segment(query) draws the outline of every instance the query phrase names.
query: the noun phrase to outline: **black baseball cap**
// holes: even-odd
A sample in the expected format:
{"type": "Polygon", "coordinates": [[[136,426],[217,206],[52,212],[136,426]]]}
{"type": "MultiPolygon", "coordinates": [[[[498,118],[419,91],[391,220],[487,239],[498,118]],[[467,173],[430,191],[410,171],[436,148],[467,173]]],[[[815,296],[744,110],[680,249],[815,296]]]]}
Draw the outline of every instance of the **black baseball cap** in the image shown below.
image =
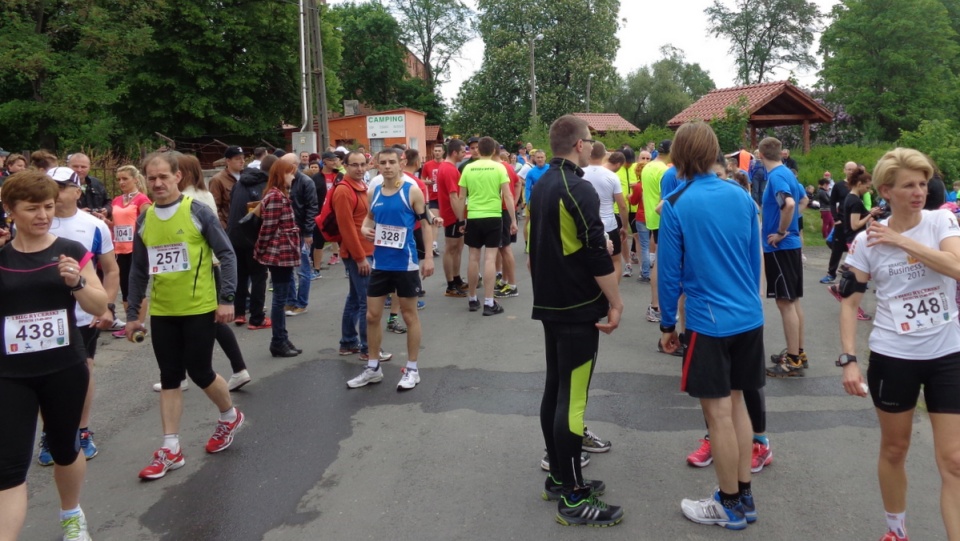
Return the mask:
{"type": "Polygon", "coordinates": [[[238,155],[243,155],[243,149],[239,146],[229,146],[225,151],[224,157],[227,159],[230,159],[238,155]]]}
{"type": "Polygon", "coordinates": [[[328,151],[326,151],[322,154],[321,158],[322,160],[333,159],[337,159],[338,157],[336,153],[328,151]]]}
{"type": "Polygon", "coordinates": [[[658,149],[659,153],[669,154],[671,149],[672,144],[672,140],[664,140],[659,143],[658,149]]]}

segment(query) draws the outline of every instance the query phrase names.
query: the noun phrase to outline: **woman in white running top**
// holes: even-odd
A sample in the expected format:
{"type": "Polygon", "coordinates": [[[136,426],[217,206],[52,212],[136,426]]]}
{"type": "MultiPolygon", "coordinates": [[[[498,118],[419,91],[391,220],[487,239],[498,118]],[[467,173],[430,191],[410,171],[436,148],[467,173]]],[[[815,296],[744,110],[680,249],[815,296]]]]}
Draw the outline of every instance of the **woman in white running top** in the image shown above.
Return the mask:
{"type": "Polygon", "coordinates": [[[902,541],[907,539],[905,524],[907,481],[904,465],[909,447],[916,404],[922,387],[933,430],[936,458],[942,480],[941,509],[949,540],[960,541],[960,327],[957,322],[956,280],[960,279],[960,227],[954,215],[946,210],[929,211],[923,210],[933,166],[928,158],[917,150],[898,148],[883,155],[873,172],[874,185],[892,210],[889,219],[871,223],[850,245],[847,264],[852,271],[845,273],[839,289],[843,296],[840,319],[842,352],[836,364],[843,367],[843,387],[848,394],[860,396],[871,394],[879,420],[881,433],[878,473],[888,529],[880,541],[902,541]],[[869,340],[869,364],[866,383],[856,360],[856,314],[868,280],[876,283],[877,313],[869,340]]]}

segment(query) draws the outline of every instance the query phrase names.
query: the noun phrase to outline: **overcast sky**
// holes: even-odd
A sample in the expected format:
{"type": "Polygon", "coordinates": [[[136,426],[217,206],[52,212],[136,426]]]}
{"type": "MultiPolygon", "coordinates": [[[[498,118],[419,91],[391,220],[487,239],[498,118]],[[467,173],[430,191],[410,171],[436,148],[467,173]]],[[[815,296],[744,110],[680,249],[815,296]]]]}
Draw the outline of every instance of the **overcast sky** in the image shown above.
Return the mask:
{"type": "MultiPolygon", "coordinates": [[[[620,47],[616,60],[616,69],[623,76],[644,65],[649,65],[660,58],[659,50],[663,45],[670,44],[684,51],[687,63],[697,63],[710,74],[718,88],[733,86],[736,71],[733,59],[728,52],[730,43],[722,39],[712,37],[707,30],[707,20],[703,10],[712,4],[712,0],[677,0],[665,11],[658,8],[651,9],[651,4],[640,0],[621,0],[620,18],[627,19],[618,32],[620,47]],[[650,13],[660,21],[652,25],[644,25],[644,19],[650,13]]],[[[457,94],[462,83],[481,67],[483,55],[483,42],[478,38],[470,42],[465,48],[463,56],[452,66],[450,81],[441,86],[441,91],[446,101],[450,102],[457,94]]],[[[809,72],[795,72],[796,76],[802,85],[809,86],[816,82],[816,69],[809,72]]],[[[826,12],[840,0],[814,0],[820,7],[822,12],[826,12]]],[[[777,72],[777,80],[788,78],[789,71],[777,72]]],[[[476,9],[476,0],[464,0],[467,5],[476,9]]],[[[819,45],[815,43],[811,50],[815,56],[819,45]]],[[[331,4],[341,3],[346,0],[327,0],[331,4]]],[[[726,0],[727,5],[732,6],[734,0],[726,0]]]]}

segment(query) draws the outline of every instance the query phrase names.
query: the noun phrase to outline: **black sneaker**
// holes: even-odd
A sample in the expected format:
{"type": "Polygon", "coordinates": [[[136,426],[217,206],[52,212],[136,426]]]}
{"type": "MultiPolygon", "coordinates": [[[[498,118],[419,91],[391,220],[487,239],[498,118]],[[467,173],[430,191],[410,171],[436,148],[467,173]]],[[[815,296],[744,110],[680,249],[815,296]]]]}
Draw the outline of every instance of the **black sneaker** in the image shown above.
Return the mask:
{"type": "MultiPolygon", "coordinates": [[[[542,470],[549,472],[550,470],[549,456],[545,449],[544,451],[544,455],[541,461],[540,466],[542,470]]],[[[581,468],[587,467],[590,463],[590,455],[586,452],[582,451],[580,456],[580,460],[581,468]]]]}
{"type": "Polygon", "coordinates": [[[469,311],[474,312],[480,310],[481,304],[479,300],[470,300],[468,301],[469,307],[469,311]]]}
{"type": "MultiPolygon", "coordinates": [[[[544,489],[541,495],[542,499],[546,501],[559,501],[562,495],[562,483],[554,479],[552,475],[548,474],[544,485],[544,489]]],[[[605,483],[600,480],[588,480],[584,479],[585,488],[589,488],[592,494],[598,496],[603,495],[605,491],[605,483]]]]}
{"type": "Polygon", "coordinates": [[[608,527],[618,524],[623,518],[622,507],[609,505],[602,501],[587,488],[574,490],[570,495],[562,495],[558,503],[558,511],[556,517],[557,522],[565,526],[574,525],[587,525],[601,527],[608,527]]]}
{"type": "Polygon", "coordinates": [[[484,305],[483,312],[483,316],[491,316],[499,314],[504,312],[503,306],[498,303],[495,300],[492,306],[488,305],[484,305]]]}
{"type": "Polygon", "coordinates": [[[445,292],[445,296],[450,297],[455,297],[462,298],[468,296],[465,292],[457,287],[447,288],[445,292]]]}
{"type": "Polygon", "coordinates": [[[766,375],[770,377],[781,378],[798,377],[802,377],[805,375],[803,365],[799,361],[795,364],[788,359],[783,362],[766,369],[766,375]]]}

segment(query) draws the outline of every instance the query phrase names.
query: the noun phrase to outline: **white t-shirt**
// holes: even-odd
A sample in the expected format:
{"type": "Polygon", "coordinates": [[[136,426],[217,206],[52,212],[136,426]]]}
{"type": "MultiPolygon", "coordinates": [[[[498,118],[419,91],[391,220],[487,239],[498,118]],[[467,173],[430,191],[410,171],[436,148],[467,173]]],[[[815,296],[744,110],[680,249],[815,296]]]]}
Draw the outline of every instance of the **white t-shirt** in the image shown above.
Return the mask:
{"type": "MultiPolygon", "coordinates": [[[[938,273],[900,249],[886,245],[867,246],[866,231],[858,234],[850,247],[846,264],[869,274],[876,285],[877,311],[869,341],[870,350],[891,357],[913,360],[929,360],[960,351],[960,326],[957,322],[958,310],[955,299],[957,282],[951,278],[938,273]]],[[[920,224],[902,234],[926,246],[937,249],[944,238],[960,236],[960,226],[953,214],[945,210],[929,211],[923,210],[920,224]]]]}
{"type": "Polygon", "coordinates": [[[524,164],[516,171],[518,176],[525,181],[527,175],[532,168],[532,166],[529,162],[524,164]]]}
{"type": "MultiPolygon", "coordinates": [[[[383,175],[376,175],[369,183],[367,192],[369,196],[372,196],[375,188],[382,185],[384,181],[383,175]]],[[[416,180],[405,174],[401,173],[402,176],[405,182],[417,185],[416,180]]]]}
{"type": "MultiPolygon", "coordinates": [[[[114,251],[114,247],[111,233],[107,225],[101,220],[86,212],[78,210],[74,216],[67,218],[54,218],[51,222],[50,233],[58,237],[76,241],[80,243],[97,258],[114,251]]],[[[76,322],[78,327],[91,325],[95,316],[84,312],[78,303],[75,309],[76,322]]]]}
{"type": "Polygon", "coordinates": [[[593,185],[597,192],[600,202],[599,212],[606,233],[617,229],[617,224],[614,212],[614,198],[616,194],[622,194],[622,188],[619,177],[614,173],[603,166],[591,165],[583,169],[584,173],[583,177],[593,185]]]}

